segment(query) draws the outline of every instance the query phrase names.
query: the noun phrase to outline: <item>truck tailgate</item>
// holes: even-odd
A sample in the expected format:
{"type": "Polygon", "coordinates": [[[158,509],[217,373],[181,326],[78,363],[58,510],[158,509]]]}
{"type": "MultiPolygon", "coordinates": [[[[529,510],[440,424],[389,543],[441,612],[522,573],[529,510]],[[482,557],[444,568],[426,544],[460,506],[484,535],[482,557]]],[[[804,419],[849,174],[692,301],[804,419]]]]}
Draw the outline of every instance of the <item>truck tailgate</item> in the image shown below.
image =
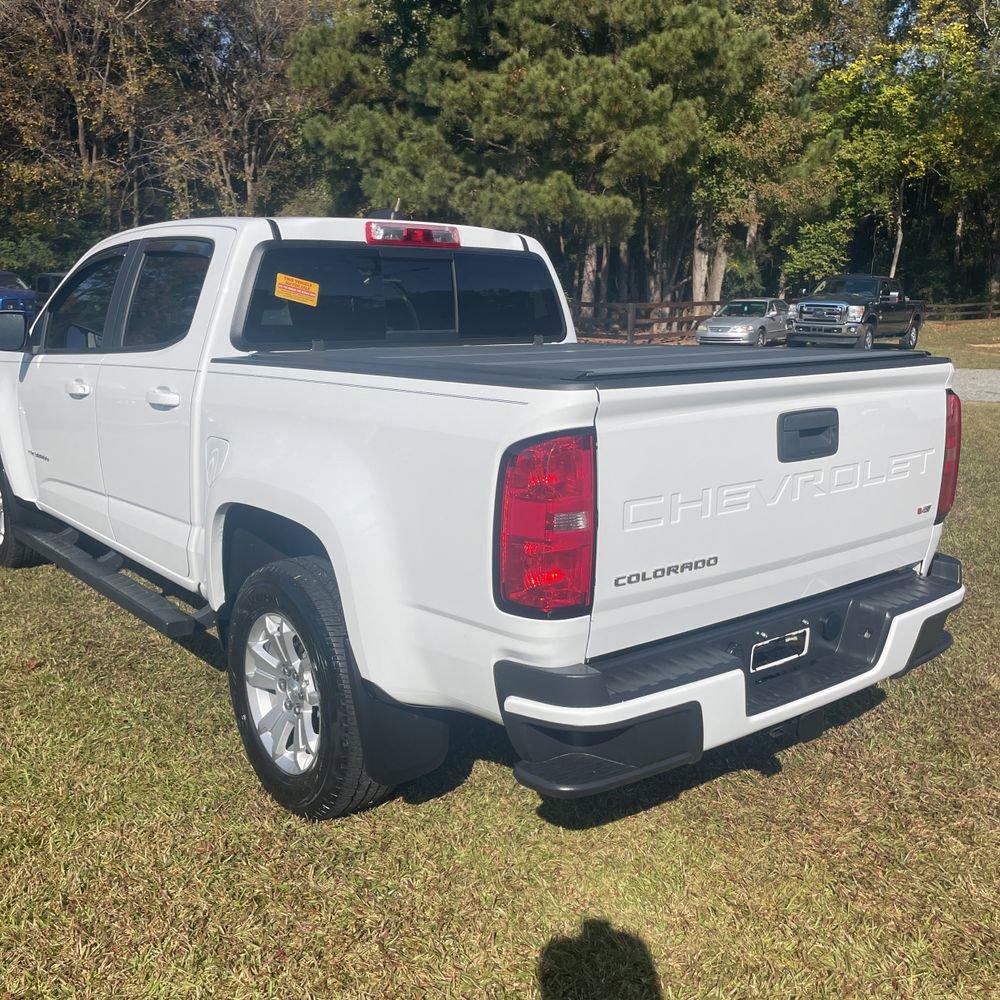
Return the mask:
{"type": "Polygon", "coordinates": [[[588,656],[595,657],[778,606],[922,561],[931,543],[943,461],[946,389],[952,369],[945,363],[763,378],[714,379],[677,384],[597,387],[598,526],[595,592],[588,656]]]}

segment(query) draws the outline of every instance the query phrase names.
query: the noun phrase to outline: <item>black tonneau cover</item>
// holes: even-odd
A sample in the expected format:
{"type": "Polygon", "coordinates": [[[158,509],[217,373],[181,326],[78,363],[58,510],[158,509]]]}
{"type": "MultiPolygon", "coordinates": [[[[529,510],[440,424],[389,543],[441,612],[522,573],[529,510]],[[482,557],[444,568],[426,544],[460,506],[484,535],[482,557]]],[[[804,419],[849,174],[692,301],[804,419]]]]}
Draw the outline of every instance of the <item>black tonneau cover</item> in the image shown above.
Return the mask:
{"type": "Polygon", "coordinates": [[[713,382],[895,368],[948,363],[948,359],[919,351],[881,350],[866,351],[799,348],[698,347],[678,345],[624,346],[596,344],[550,344],[535,346],[494,345],[474,346],[388,346],[260,352],[237,358],[215,358],[219,364],[348,373],[497,386],[549,389],[583,389],[713,382]]]}

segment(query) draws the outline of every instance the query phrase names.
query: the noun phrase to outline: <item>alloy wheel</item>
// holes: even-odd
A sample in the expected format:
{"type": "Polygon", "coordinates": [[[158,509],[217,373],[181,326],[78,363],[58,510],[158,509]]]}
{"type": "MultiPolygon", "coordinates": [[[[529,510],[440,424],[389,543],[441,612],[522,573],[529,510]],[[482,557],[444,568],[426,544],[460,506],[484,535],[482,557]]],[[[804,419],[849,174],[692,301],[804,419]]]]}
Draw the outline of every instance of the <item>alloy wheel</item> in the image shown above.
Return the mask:
{"type": "Polygon", "coordinates": [[[288,774],[297,775],[308,771],[316,762],[320,741],[320,697],[315,668],[296,627],[281,612],[267,612],[259,617],[251,627],[245,644],[244,675],[247,698],[256,734],[264,749],[279,768],[288,774]]]}

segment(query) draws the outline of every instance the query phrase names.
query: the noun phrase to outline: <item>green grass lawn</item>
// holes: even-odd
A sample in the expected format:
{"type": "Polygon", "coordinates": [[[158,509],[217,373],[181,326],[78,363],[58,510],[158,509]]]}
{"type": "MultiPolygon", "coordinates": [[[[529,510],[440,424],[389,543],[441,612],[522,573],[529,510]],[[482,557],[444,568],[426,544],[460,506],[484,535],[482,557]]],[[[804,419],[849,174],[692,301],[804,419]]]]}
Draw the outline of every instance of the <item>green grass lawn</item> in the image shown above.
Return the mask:
{"type": "Polygon", "coordinates": [[[636,998],[657,997],[995,997],[1000,976],[1000,767],[997,753],[1000,638],[1000,405],[968,405],[960,498],[947,524],[942,548],[965,561],[970,600],[952,620],[954,650],[913,674],[838,705],[834,727],[814,743],[787,746],[762,736],[707,755],[702,763],[599,799],[568,805],[544,804],[512,780],[512,754],[500,729],[475,721],[459,724],[448,764],[382,807],[341,821],[310,825],[283,812],[261,792],[240,750],[223,675],[50,566],[0,576],[0,996],[114,995],[119,996],[450,997],[636,998]]]}
{"type": "Polygon", "coordinates": [[[932,352],[949,356],[959,368],[1000,368],[1000,319],[988,320],[974,320],[946,323],[928,323],[921,332],[919,347],[932,352]]]}

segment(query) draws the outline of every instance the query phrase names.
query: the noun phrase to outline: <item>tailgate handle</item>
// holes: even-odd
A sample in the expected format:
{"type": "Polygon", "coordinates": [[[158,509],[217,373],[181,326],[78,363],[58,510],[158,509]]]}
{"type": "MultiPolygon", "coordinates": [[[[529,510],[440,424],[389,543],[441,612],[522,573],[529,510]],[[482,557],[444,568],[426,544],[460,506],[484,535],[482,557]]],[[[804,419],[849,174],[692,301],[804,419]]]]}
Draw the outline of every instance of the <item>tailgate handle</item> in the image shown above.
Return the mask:
{"type": "Polygon", "coordinates": [[[780,462],[792,462],[835,455],[839,446],[839,414],[836,408],[821,408],[783,413],[778,420],[778,458],[780,462]]]}

